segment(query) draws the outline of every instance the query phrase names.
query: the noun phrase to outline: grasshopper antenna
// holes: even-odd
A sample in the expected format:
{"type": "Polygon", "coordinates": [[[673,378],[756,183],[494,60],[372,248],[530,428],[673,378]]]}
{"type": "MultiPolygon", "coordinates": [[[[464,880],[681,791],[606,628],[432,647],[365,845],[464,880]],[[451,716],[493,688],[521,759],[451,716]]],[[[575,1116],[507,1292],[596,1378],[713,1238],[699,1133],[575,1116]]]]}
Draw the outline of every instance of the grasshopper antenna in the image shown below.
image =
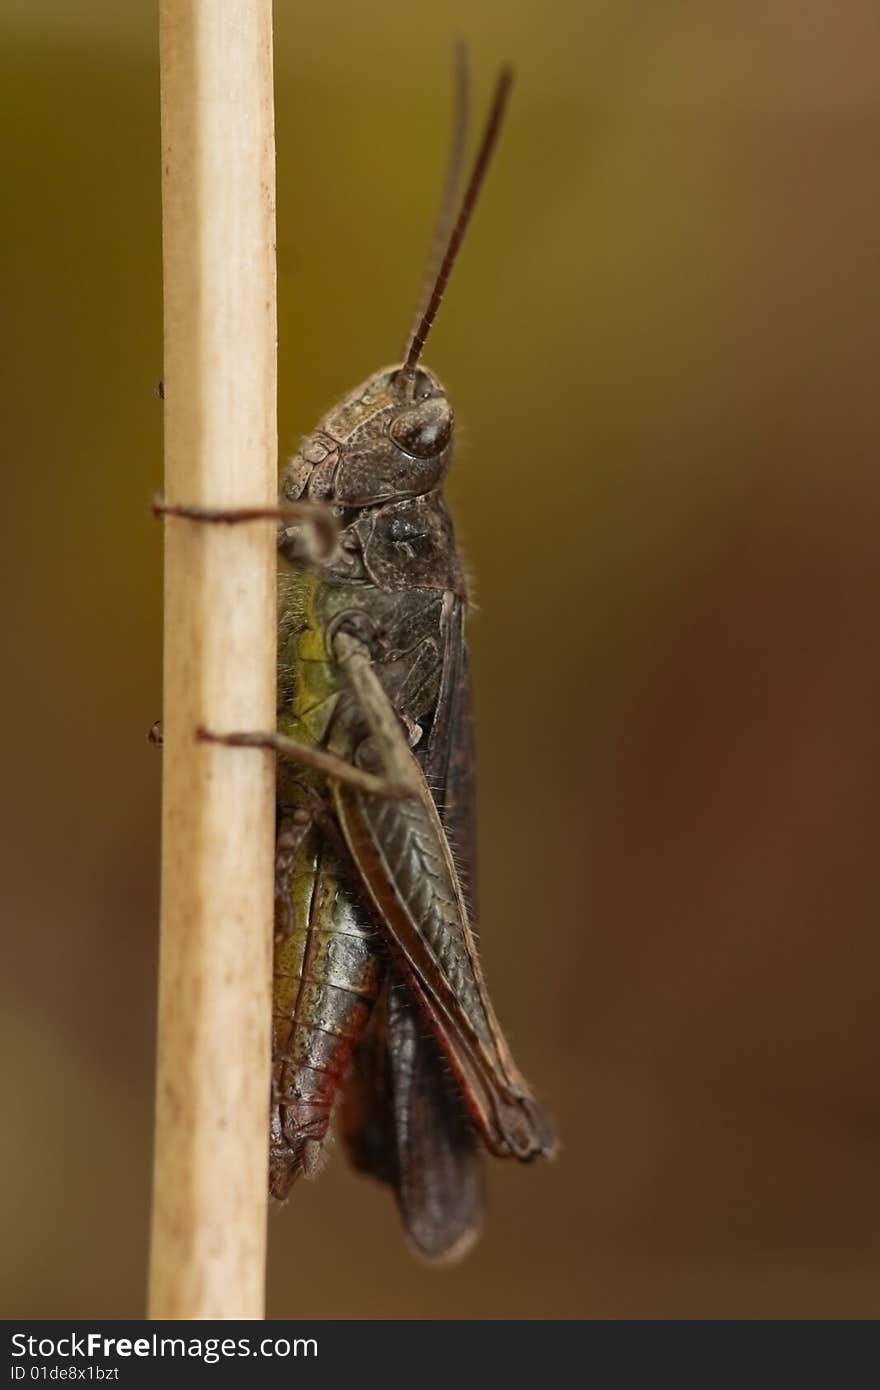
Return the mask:
{"type": "Polygon", "coordinates": [[[405,355],[426,310],[453,224],[461,186],[470,116],[470,57],[468,45],[459,37],[454,43],[452,53],[453,105],[451,138],[442,192],[423,273],[420,293],[411,328],[404,349],[405,355]]]}
{"type": "Polygon", "coordinates": [[[400,377],[412,378],[430,332],[473,212],[497,142],[513,79],[512,67],[504,66],[499,74],[484,131],[458,217],[449,239],[427,303],[416,324],[411,336],[400,377]]]}

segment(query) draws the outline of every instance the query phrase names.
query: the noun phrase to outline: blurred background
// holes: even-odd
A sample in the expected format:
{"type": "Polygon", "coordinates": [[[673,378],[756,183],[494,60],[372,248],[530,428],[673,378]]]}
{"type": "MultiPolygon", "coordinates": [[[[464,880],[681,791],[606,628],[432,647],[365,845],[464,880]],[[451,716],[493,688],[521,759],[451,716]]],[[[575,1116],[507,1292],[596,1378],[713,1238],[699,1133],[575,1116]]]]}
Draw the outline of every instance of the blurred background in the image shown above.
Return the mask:
{"type": "MultiPolygon", "coordinates": [[[[446,155],[451,38],[467,34],[483,102],[502,57],[518,67],[509,126],[427,356],[449,387],[462,426],[451,497],[477,584],[472,639],[478,694],[483,950],[493,994],[521,1065],[557,1119],[565,1145],[553,1168],[490,1164],[486,1234],[468,1262],[440,1273],[418,1266],[404,1249],[391,1199],[335,1155],[325,1174],[270,1220],[269,1313],[276,1317],[876,1317],[880,1311],[880,908],[877,588],[880,577],[878,470],[880,11],[870,0],[680,0],[547,0],[541,5],[279,4],[276,18],[281,442],[287,451],[337,395],[395,356],[408,326],[446,155]]],[[[160,180],[156,17],[152,0],[0,0],[4,319],[4,763],[2,1044],[6,1114],[0,1180],[4,1213],[2,1316],[137,1317],[143,1311],[151,1154],[161,761],[144,736],[161,711],[161,533],[148,508],[162,480],[160,180]]]]}

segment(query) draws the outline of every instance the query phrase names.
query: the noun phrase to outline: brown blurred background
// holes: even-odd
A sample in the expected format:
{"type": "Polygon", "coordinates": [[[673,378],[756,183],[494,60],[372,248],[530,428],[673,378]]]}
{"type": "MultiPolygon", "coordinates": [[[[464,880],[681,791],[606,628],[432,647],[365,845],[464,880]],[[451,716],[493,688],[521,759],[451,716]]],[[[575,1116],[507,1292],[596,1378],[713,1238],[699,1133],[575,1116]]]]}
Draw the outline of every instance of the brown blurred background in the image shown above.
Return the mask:
{"type": "MultiPolygon", "coordinates": [[[[274,1317],[875,1317],[880,1311],[880,1086],[878,502],[880,11],[872,1],[554,0],[539,5],[277,4],[276,9],[282,443],[287,449],[335,396],[396,355],[411,312],[446,151],[450,38],[468,34],[484,100],[499,59],[514,59],[519,80],[502,148],[429,351],[464,422],[452,496],[475,576],[484,952],[494,994],[521,1063],[557,1118],[565,1144],[554,1168],[490,1167],[490,1219],[468,1263],[438,1274],[413,1263],[387,1193],[350,1173],[341,1155],[271,1223],[269,1310],[274,1317]]],[[[161,535],[147,504],[161,484],[161,259],[156,32],[152,0],[2,0],[4,268],[4,745],[3,1200],[2,1316],[138,1317],[143,1307],[151,1143],[160,761],[144,738],[161,705],[161,535]]]]}

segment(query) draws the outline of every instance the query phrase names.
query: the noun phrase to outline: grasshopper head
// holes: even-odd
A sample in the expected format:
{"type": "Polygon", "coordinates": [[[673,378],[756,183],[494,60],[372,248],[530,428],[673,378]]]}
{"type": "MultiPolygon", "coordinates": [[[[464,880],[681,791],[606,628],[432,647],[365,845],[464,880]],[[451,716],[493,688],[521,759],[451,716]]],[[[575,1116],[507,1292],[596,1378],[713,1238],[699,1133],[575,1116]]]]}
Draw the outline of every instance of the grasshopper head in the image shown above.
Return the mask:
{"type": "Polygon", "coordinates": [[[420,367],[411,372],[398,366],[379,370],[327,413],[315,432],[306,438],[289,465],[284,486],[287,494],[328,502],[342,507],[360,507],[426,493],[439,485],[448,467],[452,451],[453,413],[444,389],[434,374],[420,367]]]}

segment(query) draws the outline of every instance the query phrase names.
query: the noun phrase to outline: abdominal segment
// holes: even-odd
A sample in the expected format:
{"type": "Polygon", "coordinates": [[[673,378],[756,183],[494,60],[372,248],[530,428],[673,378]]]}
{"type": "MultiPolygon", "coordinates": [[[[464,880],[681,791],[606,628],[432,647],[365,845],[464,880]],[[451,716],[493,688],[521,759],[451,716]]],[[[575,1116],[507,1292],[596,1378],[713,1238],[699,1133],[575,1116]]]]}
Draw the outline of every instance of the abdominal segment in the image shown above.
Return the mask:
{"type": "MultiPolygon", "coordinates": [[[[384,964],[369,915],[352,883],[352,872],[326,834],[313,825],[287,859],[280,850],[276,880],[276,933],[273,988],[273,1052],[269,1186],[272,1197],[284,1199],[299,1174],[316,1171],[338,1089],[350,1065],[353,1050],[362,1037],[381,984],[384,964]]],[[[282,820],[278,843],[282,848],[290,828],[282,820]]]]}

